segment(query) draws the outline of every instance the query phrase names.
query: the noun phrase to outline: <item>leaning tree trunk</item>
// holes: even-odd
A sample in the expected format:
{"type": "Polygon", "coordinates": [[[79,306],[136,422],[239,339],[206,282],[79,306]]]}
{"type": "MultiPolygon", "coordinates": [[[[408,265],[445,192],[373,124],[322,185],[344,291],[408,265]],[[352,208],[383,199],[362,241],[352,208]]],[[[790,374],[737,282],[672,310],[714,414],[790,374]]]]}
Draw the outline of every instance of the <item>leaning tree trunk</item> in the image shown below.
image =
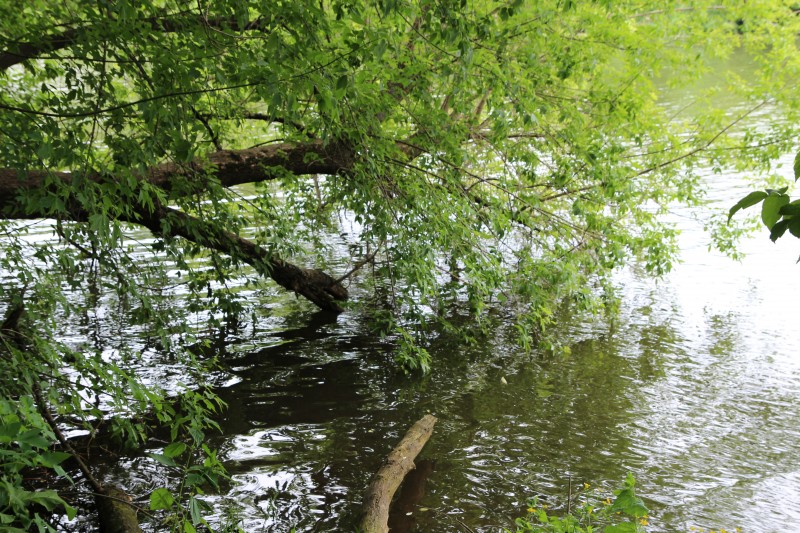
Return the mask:
{"type": "Polygon", "coordinates": [[[385,533],[389,531],[388,522],[390,506],[393,496],[408,472],[415,468],[414,460],[430,437],[437,419],[432,415],[426,415],[412,426],[400,442],[388,455],[383,466],[378,470],[366,492],[363,507],[363,515],[360,525],[360,532],[365,533],[385,533]]]}
{"type": "MultiPolygon", "coordinates": [[[[243,183],[269,181],[288,172],[298,176],[320,174],[331,175],[347,173],[352,169],[355,156],[353,150],[340,144],[312,140],[306,143],[282,143],[244,150],[222,150],[210,154],[204,159],[181,165],[164,162],[133,178],[141,184],[177,195],[175,188],[186,189],[186,181],[192,182],[191,192],[198,192],[206,185],[204,173],[213,173],[217,186],[230,187],[243,183]]],[[[324,311],[343,312],[342,302],[348,300],[348,292],[340,282],[321,270],[300,267],[290,263],[254,243],[210,222],[162,205],[144,204],[138,199],[138,190],[134,187],[127,199],[116,198],[132,207],[132,213],[120,216],[121,221],[144,226],[160,237],[181,237],[204,247],[222,252],[254,267],[260,275],[268,276],[282,287],[304,297],[324,311]]],[[[42,207],[48,202],[27,202],[23,199],[32,193],[46,198],[49,192],[59,199],[64,193],[58,189],[73,182],[75,173],[38,170],[21,171],[10,168],[0,168],[0,219],[64,218],[77,222],[86,222],[91,214],[69,197],[64,199],[66,212],[52,212],[42,207]]],[[[96,184],[112,183],[119,178],[95,173],[84,176],[88,182],[96,184]]]]}
{"type": "Polygon", "coordinates": [[[168,207],[158,206],[153,211],[139,210],[140,219],[136,221],[149,229],[156,235],[163,237],[182,237],[205,247],[219,251],[253,266],[260,274],[270,277],[282,287],[304,297],[324,311],[342,312],[343,308],[339,302],[348,300],[348,291],[342,284],[321,270],[300,267],[285,261],[253,242],[186,213],[168,207]]]}

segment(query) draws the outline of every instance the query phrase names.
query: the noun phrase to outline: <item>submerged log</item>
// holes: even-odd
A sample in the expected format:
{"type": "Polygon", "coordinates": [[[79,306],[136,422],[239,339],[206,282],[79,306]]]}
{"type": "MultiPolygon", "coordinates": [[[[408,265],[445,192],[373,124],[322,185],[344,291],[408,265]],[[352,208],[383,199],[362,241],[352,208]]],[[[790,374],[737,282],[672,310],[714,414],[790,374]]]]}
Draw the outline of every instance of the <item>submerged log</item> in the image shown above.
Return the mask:
{"type": "Polygon", "coordinates": [[[103,487],[103,492],[96,495],[95,500],[99,515],[99,523],[101,533],[143,533],[137,518],[137,511],[133,504],[130,496],[122,490],[116,487],[107,485],[103,487]]]}
{"type": "Polygon", "coordinates": [[[404,479],[398,496],[391,507],[388,522],[389,530],[393,533],[410,533],[416,530],[416,517],[415,510],[424,496],[426,483],[435,466],[434,460],[423,459],[416,462],[416,468],[408,473],[404,479]]]}
{"type": "Polygon", "coordinates": [[[407,473],[415,468],[414,460],[430,437],[437,419],[431,415],[426,415],[412,426],[400,442],[388,455],[383,465],[374,476],[365,494],[362,519],[360,525],[360,532],[365,533],[385,533],[389,532],[388,521],[390,505],[394,495],[407,473]]]}

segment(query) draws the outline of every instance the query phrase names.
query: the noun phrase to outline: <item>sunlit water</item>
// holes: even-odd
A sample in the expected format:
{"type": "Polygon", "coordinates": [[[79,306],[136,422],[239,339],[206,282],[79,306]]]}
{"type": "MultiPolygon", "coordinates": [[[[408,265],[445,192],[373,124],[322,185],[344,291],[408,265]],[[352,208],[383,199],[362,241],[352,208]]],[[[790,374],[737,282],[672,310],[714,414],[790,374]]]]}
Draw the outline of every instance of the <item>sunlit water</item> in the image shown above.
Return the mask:
{"type": "Polygon", "coordinates": [[[743,244],[747,258],[739,264],[708,250],[708,238],[696,216],[728,207],[746,191],[739,176],[708,176],[708,180],[723,180],[725,187],[711,187],[718,204],[695,211],[681,210],[675,214],[682,230],[683,263],[661,281],[648,280],[629,268],[617,276],[623,304],[620,316],[612,320],[576,318],[564,324],[562,334],[571,346],[570,355],[522,354],[504,332],[476,347],[443,340],[433,347],[434,371],[425,378],[403,378],[390,369],[388,348],[364,331],[357,316],[342,315],[336,322],[306,325],[316,317],[300,312],[273,324],[289,334],[263,349],[229,347],[232,367],[241,380],[221,393],[231,407],[224,420],[225,437],[218,442],[234,478],[230,493],[213,499],[220,509],[233,503],[242,506],[242,519],[247,531],[326,531],[350,529],[369,476],[411,423],[428,411],[440,418],[434,436],[422,455],[436,463],[414,517],[418,531],[497,531],[525,512],[524,499],[539,494],[557,510],[566,506],[572,486],[572,502],[588,497],[583,482],[604,496],[630,471],[636,475],[640,492],[651,510],[650,531],[690,531],[691,527],[759,532],[785,531],[800,520],[800,340],[792,313],[799,282],[796,261],[800,248],[792,237],[773,245],[763,232],[743,244]]]}
{"type": "MultiPolygon", "coordinates": [[[[506,331],[475,346],[442,339],[431,348],[435,363],[430,376],[404,378],[391,366],[391,346],[369,333],[358,316],[349,313],[332,320],[288,299],[265,300],[261,318],[230,341],[222,355],[230,369],[227,386],[218,391],[230,407],[221,419],[224,435],[213,439],[233,478],[225,493],[207,497],[217,510],[216,523],[237,522],[247,531],[351,531],[365,486],[383,458],[411,424],[427,412],[440,419],[422,457],[435,461],[423,498],[411,515],[419,532],[498,531],[525,513],[524,499],[538,494],[557,512],[595,494],[605,497],[630,471],[637,477],[639,493],[651,510],[649,532],[691,531],[691,527],[765,533],[791,530],[800,520],[800,342],[793,312],[798,286],[798,242],[790,236],[773,245],[763,232],[742,243],[748,257],[740,264],[708,250],[708,238],[699,219],[714,209],[725,210],[748,190],[738,175],[708,176],[716,204],[696,210],[679,209],[674,215],[682,230],[683,262],[662,280],[647,279],[631,267],[617,276],[623,306],[617,318],[572,317],[562,325],[561,335],[572,352],[565,355],[520,352],[506,331]]],[[[153,482],[145,459],[119,465],[110,475],[124,479],[130,471],[140,472],[127,484],[145,497],[153,482]]]]}

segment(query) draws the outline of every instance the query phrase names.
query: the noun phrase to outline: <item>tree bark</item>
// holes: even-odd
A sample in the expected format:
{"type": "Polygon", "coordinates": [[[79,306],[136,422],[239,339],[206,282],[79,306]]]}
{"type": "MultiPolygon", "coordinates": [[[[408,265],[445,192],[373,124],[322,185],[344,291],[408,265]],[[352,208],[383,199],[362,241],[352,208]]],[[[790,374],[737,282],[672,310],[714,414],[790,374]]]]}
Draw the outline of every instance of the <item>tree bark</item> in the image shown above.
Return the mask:
{"type": "Polygon", "coordinates": [[[415,468],[414,460],[430,437],[437,419],[432,415],[426,415],[412,426],[400,442],[388,455],[384,464],[375,475],[366,492],[363,507],[363,515],[360,525],[360,532],[365,533],[385,533],[389,531],[388,522],[390,505],[394,494],[408,472],[415,468]]]}
{"type": "MultiPolygon", "coordinates": [[[[204,189],[206,174],[210,171],[224,188],[246,183],[268,181],[287,174],[304,175],[322,174],[329,175],[345,173],[352,169],[355,159],[352,149],[341,144],[325,144],[317,139],[303,143],[280,143],[243,150],[221,150],[183,165],[169,162],[152,167],[144,174],[135,178],[170,192],[180,180],[194,181],[195,191],[204,189]]],[[[38,214],[25,212],[19,201],[20,193],[43,188],[48,180],[61,180],[68,185],[76,176],[71,172],[36,170],[20,171],[10,168],[0,168],[0,214],[6,218],[36,218],[38,214]]],[[[90,180],[100,183],[113,179],[99,174],[89,175],[90,180]]]]}

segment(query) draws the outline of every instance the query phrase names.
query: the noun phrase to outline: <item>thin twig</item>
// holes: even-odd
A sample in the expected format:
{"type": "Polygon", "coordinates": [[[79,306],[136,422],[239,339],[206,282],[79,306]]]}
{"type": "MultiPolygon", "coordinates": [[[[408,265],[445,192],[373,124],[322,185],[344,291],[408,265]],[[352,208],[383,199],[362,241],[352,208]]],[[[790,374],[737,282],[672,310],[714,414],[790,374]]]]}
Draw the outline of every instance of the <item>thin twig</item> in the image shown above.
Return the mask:
{"type": "Polygon", "coordinates": [[[99,494],[105,494],[104,488],[92,474],[89,468],[68,441],[57,425],[44,399],[43,400],[41,389],[38,383],[34,381],[32,385],[32,392],[37,403],[37,407],[41,415],[49,425],[58,440],[67,452],[71,454],[76,461],[80,470],[83,474],[95,492],[99,494]]]}
{"type": "Polygon", "coordinates": [[[372,262],[378,252],[384,243],[386,241],[381,241],[373,252],[369,254],[363,259],[355,264],[353,268],[337,279],[331,285],[336,285],[349,278],[353,274],[367,264],[372,262]]]}

